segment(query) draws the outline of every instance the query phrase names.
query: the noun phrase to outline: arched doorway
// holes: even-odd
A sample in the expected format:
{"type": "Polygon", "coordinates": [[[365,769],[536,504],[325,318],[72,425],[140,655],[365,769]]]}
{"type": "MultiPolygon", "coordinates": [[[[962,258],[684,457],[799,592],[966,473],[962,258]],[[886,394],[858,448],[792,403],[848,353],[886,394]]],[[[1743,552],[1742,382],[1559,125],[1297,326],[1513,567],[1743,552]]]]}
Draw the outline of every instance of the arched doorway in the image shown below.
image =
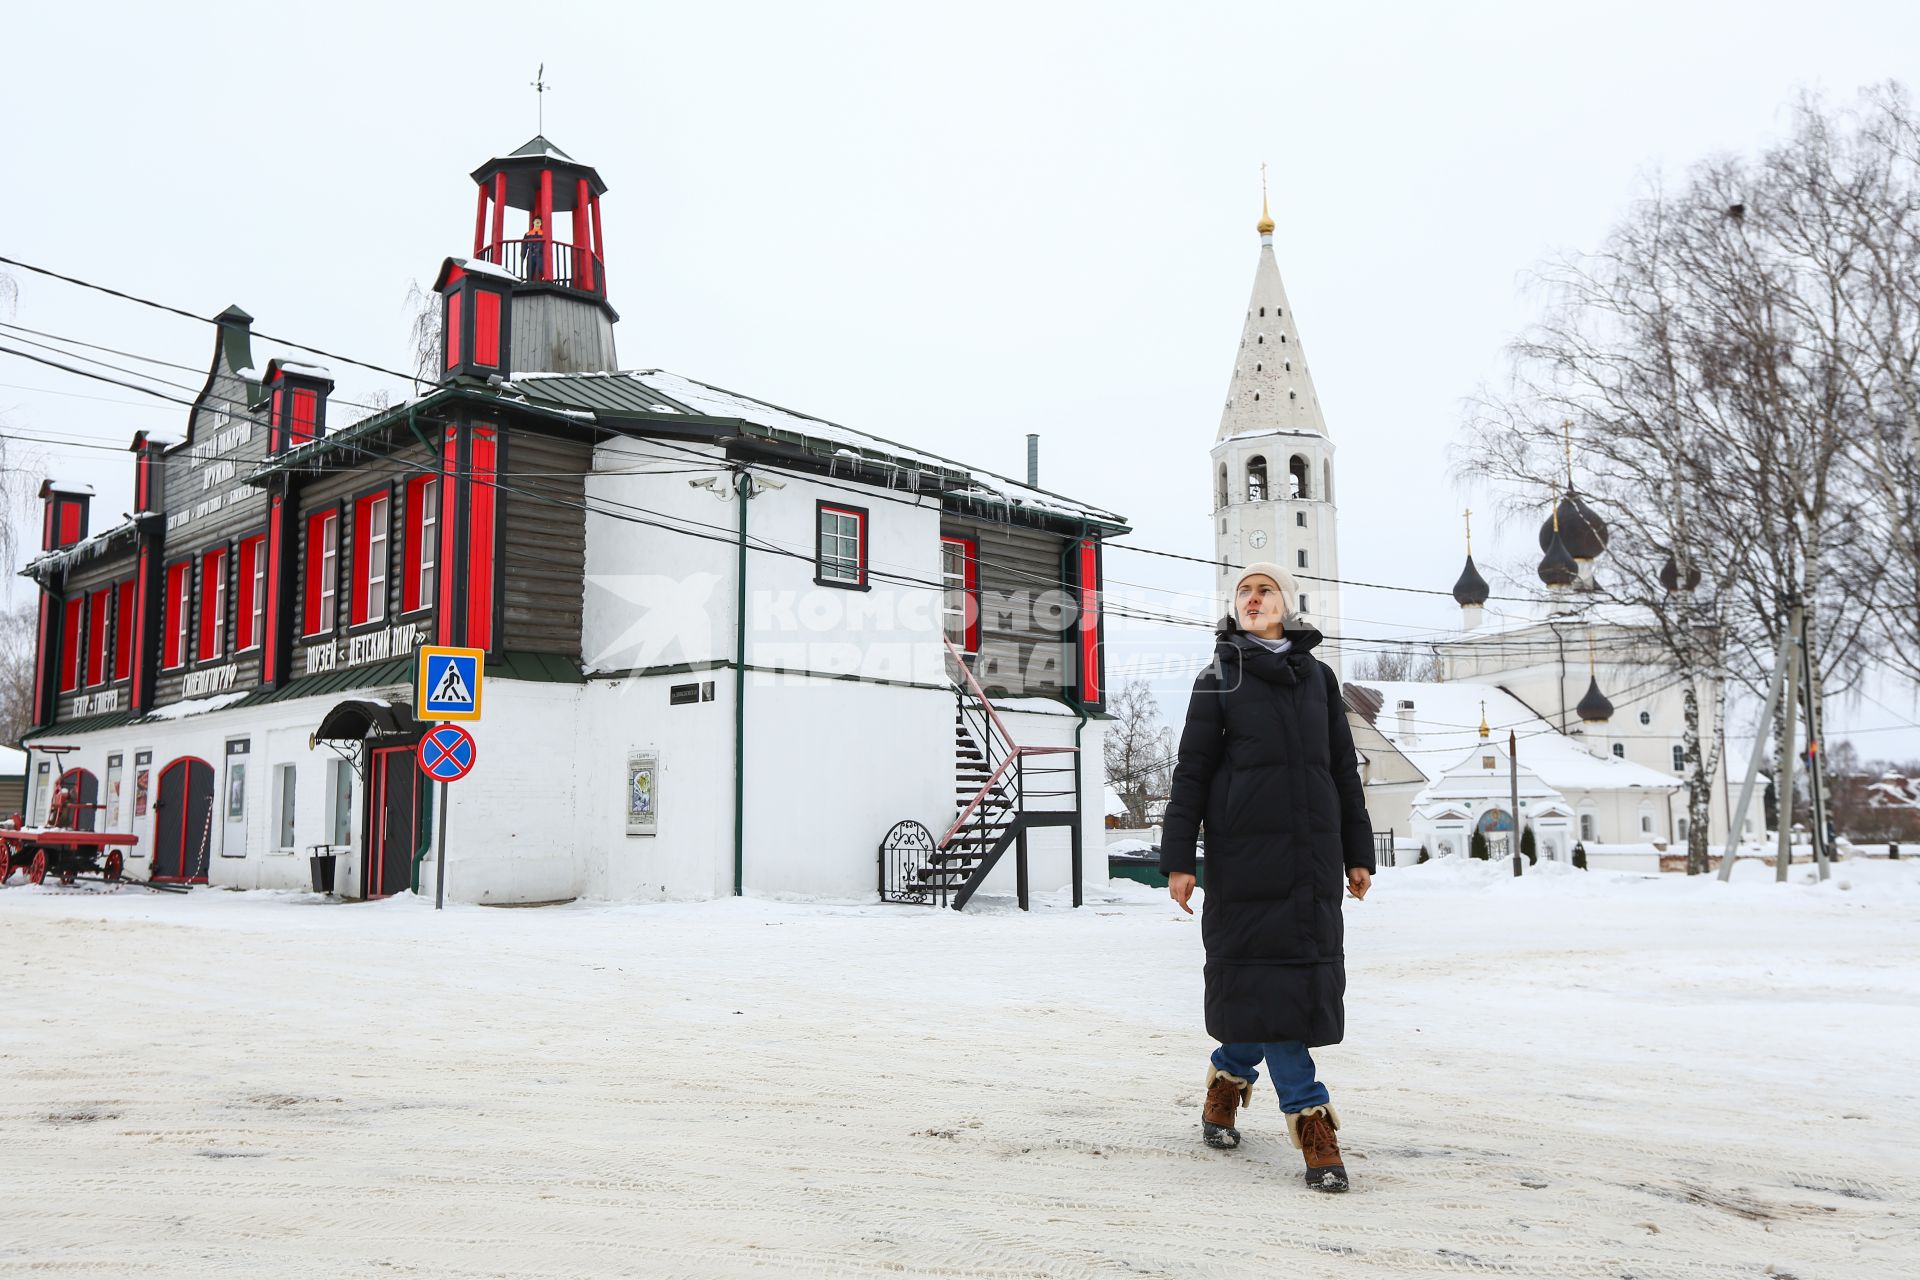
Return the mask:
{"type": "Polygon", "coordinates": [[[66,804],[63,812],[52,816],[52,825],[79,831],[96,831],[97,827],[99,784],[96,776],[84,768],[72,768],[61,775],[56,789],[66,792],[66,804]]]}
{"type": "Polygon", "coordinates": [[[183,757],[170,762],[160,772],[155,807],[153,859],[151,877],[158,882],[207,883],[214,801],[214,771],[209,763],[196,757],[183,757]]]}
{"type": "Polygon", "coordinates": [[[1490,835],[1498,833],[1511,833],[1514,828],[1513,818],[1506,810],[1496,807],[1486,811],[1479,819],[1475,829],[1483,835],[1490,835]]]}

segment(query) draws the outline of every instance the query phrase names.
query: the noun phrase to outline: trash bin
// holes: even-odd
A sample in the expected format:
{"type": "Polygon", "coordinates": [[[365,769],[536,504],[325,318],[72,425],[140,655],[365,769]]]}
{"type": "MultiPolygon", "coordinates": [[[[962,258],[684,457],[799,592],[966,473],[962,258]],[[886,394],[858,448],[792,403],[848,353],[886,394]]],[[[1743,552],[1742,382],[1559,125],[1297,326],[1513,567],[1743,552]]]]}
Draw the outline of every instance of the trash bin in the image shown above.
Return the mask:
{"type": "Polygon", "coordinates": [[[310,860],[312,887],[315,893],[333,894],[334,890],[336,870],[336,855],[331,846],[315,846],[310,852],[310,860]]]}

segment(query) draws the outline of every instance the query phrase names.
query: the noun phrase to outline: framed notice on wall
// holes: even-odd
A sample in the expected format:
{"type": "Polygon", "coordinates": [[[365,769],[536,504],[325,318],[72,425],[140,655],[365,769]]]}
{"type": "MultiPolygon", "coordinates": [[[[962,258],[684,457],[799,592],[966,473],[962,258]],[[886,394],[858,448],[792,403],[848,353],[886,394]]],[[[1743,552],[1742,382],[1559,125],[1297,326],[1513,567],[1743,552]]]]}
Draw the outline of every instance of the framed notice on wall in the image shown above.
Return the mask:
{"type": "Polygon", "coordinates": [[[637,751],[628,753],[626,773],[626,814],[627,834],[631,836],[649,836],[657,834],[659,772],[659,753],[655,751],[637,751]]]}

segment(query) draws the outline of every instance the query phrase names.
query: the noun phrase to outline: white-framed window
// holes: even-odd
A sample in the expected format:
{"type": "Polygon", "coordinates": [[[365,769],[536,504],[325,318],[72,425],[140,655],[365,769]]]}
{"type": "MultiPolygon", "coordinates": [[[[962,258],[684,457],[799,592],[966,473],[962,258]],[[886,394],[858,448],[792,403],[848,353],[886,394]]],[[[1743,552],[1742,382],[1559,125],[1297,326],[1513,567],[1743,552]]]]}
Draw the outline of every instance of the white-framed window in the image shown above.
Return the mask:
{"type": "Polygon", "coordinates": [[[818,507],[816,558],[816,581],[824,585],[862,587],[866,586],[866,510],[859,508],[840,506],[821,502],[818,507]]]}
{"type": "Polygon", "coordinates": [[[422,607],[431,604],[435,598],[435,579],[439,538],[438,529],[439,485],[431,480],[420,485],[420,552],[418,574],[418,599],[422,607]]]}
{"type": "Polygon", "coordinates": [[[1611,745],[1611,752],[1614,757],[1624,759],[1626,753],[1624,743],[1616,742],[1611,745]]]}
{"type": "Polygon", "coordinates": [[[971,539],[953,536],[942,536],[942,617],[946,638],[963,653],[977,652],[980,635],[976,543],[971,539]]]}
{"type": "Polygon", "coordinates": [[[1676,820],[1676,830],[1678,839],[1684,841],[1688,838],[1689,830],[1689,820],[1685,817],[1681,817],[1676,820]]]}
{"type": "Polygon", "coordinates": [[[1297,552],[1297,567],[1303,569],[1309,567],[1308,562],[1308,551],[1300,548],[1297,552]]]}
{"type": "Polygon", "coordinates": [[[329,763],[329,842],[336,846],[350,847],[352,843],[352,804],[354,773],[350,762],[337,759],[329,763]]]}
{"type": "Polygon", "coordinates": [[[1648,726],[1651,722],[1651,717],[1650,712],[1646,710],[1642,710],[1638,714],[1639,723],[1643,726],[1648,726]]]}
{"type": "Polygon", "coordinates": [[[1685,772],[1685,749],[1683,745],[1673,745],[1672,750],[1672,764],[1675,772],[1685,772]]]}
{"type": "Polygon", "coordinates": [[[1592,811],[1582,811],[1579,816],[1579,837],[1583,842],[1595,840],[1595,817],[1592,811]]]}
{"type": "Polygon", "coordinates": [[[1303,511],[1301,512],[1296,512],[1296,524],[1298,527],[1305,528],[1307,524],[1306,515],[1303,511]]]}
{"type": "Polygon", "coordinates": [[[1639,829],[1642,835],[1651,835],[1654,831],[1654,815],[1650,809],[1644,807],[1639,810],[1639,829]]]}
{"type": "Polygon", "coordinates": [[[274,806],[275,848],[282,851],[292,851],[295,847],[296,783],[296,767],[292,764],[280,764],[275,767],[274,806]]]}

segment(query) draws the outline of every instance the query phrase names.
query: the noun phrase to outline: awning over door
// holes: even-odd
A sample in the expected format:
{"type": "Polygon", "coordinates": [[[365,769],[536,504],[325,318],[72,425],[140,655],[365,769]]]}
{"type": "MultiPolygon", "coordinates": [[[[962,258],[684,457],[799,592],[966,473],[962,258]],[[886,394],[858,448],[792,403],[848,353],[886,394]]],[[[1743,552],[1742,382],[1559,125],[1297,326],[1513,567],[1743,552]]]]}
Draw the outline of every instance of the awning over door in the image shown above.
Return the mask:
{"type": "Polygon", "coordinates": [[[380,702],[364,700],[348,700],[335,705],[326,715],[313,735],[313,742],[346,741],[416,737],[424,733],[428,726],[414,718],[409,708],[380,702]]]}

